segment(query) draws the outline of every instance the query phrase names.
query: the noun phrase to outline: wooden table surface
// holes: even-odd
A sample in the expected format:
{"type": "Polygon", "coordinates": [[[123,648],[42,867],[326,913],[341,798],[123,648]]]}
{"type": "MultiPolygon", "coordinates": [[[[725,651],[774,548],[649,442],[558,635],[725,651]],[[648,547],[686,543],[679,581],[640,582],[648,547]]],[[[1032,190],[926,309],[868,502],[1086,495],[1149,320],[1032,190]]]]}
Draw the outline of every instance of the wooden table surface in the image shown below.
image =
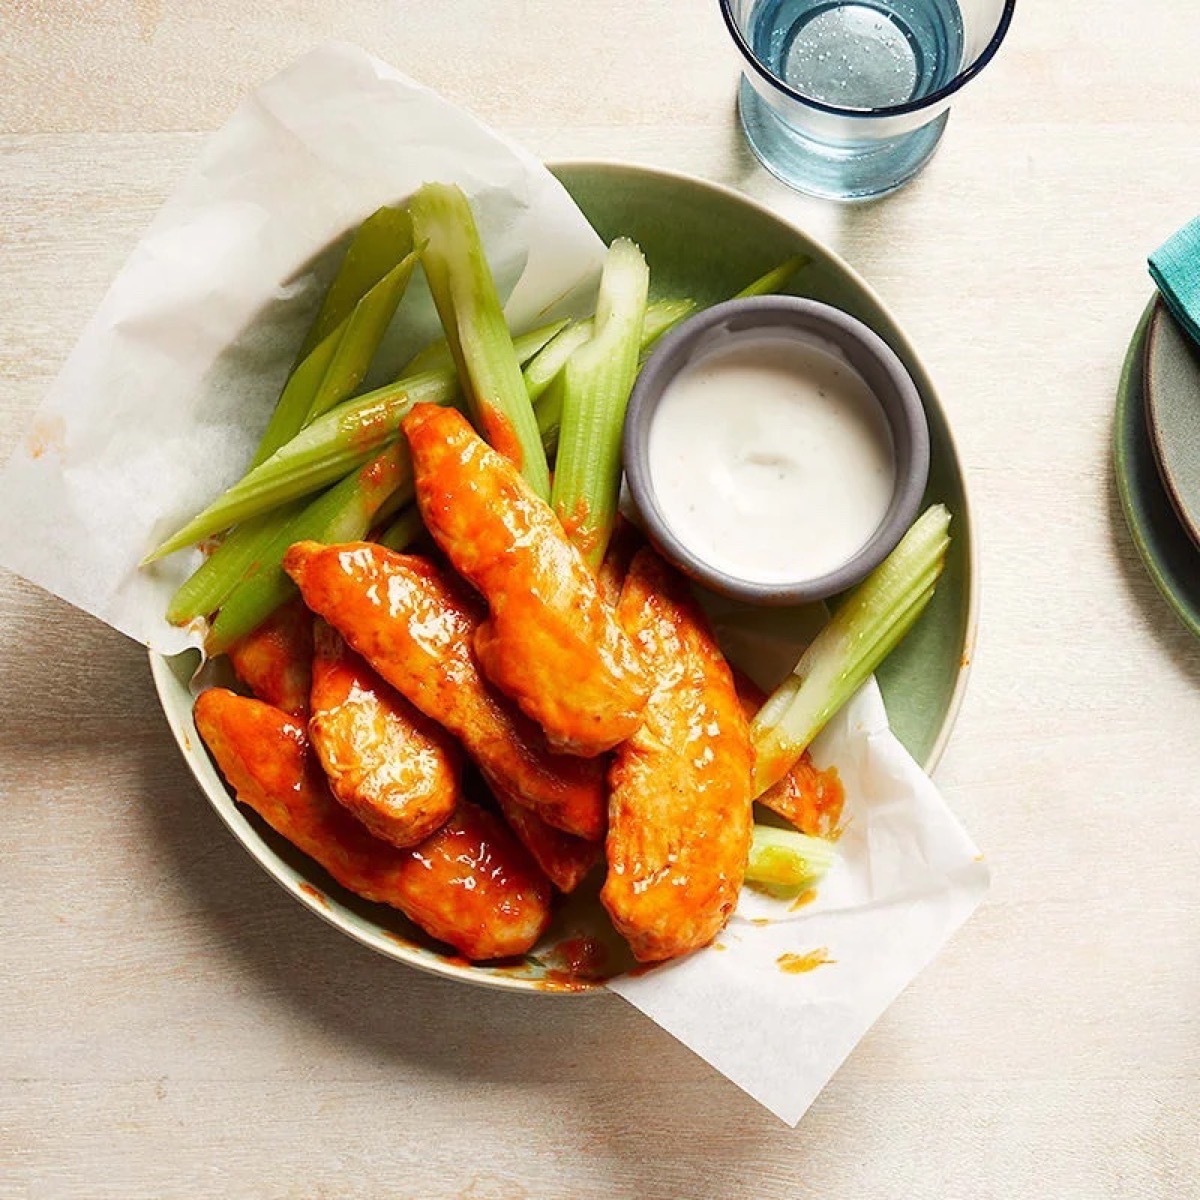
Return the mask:
{"type": "Polygon", "coordinates": [[[142,648],[11,575],[0,574],[0,928],[6,972],[0,1003],[0,1197],[243,1197],[578,1198],[1019,1200],[1200,1197],[1200,652],[1148,581],[1122,522],[1109,459],[1114,390],[1129,335],[1150,292],[1145,254],[1200,209],[1200,7],[1192,0],[1022,0],[1001,57],[957,103],[941,152],[913,186],[875,206],[839,207],[789,194],[744,149],[733,112],[737,66],[713,0],[282,1],[269,5],[221,0],[7,0],[0,15],[0,455],[10,451],[107,284],[197,150],[251,86],[328,37],[358,42],[547,157],[610,157],[675,168],[737,187],[830,242],[883,293],[929,364],[950,413],[970,477],[981,549],[983,617],[971,689],[937,781],[994,866],[994,888],[982,909],[864,1040],[797,1129],[789,1130],[615,997],[543,1001],[452,987],[372,955],[300,909],[235,846],[182,765],[155,701],[142,648]]]}

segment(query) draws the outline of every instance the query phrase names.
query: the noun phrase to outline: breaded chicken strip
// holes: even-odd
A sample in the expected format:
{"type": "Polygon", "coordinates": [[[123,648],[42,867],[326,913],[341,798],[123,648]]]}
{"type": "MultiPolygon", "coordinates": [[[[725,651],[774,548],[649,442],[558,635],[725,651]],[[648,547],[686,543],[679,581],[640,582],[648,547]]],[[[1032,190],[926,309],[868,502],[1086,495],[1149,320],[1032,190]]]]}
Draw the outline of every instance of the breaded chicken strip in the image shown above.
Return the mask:
{"type": "Polygon", "coordinates": [[[491,615],[475,635],[475,648],[485,675],[543,728],[551,747],[582,756],[598,756],[638,728],[650,683],[641,660],[598,591],[595,577],[548,505],[533,492],[510,461],[487,445],[456,410],[430,405],[416,405],[403,424],[412,454],[417,501],[427,528],[455,568],[485,596],[491,615]]]}
{"type": "Polygon", "coordinates": [[[600,842],[586,841],[547,824],[531,809],[523,805],[493,779],[489,786],[500,810],[511,829],[558,891],[567,895],[575,889],[601,859],[603,848],[600,842]]]}
{"type": "Polygon", "coordinates": [[[480,960],[524,954],[537,942],[550,920],[550,885],[498,818],[463,800],[449,821],[417,847],[403,850],[375,838],[331,796],[309,748],[303,727],[276,708],[216,687],[203,692],[194,705],[196,726],[238,800],[255,810],[276,831],[323,867],[338,883],[366,899],[394,906],[432,936],[449,944],[469,959],[480,960]]]}
{"type": "Polygon", "coordinates": [[[643,725],[613,753],[607,846],[608,873],[600,898],[639,961],[655,961],[683,955],[710,942],[733,912],[746,867],[752,827],[751,784],[752,746],[729,669],[686,582],[647,547],[633,558],[619,601],[618,616],[656,674],[656,686],[647,705],[643,725]]]}
{"type": "Polygon", "coordinates": [[[335,797],[376,836],[401,848],[423,841],[450,817],[460,797],[461,752],[448,733],[382,680],[330,625],[318,620],[314,632],[314,652],[309,736],[335,797]]]}
{"type": "Polygon", "coordinates": [[[454,735],[483,771],[550,824],[588,840],[601,840],[605,826],[605,787],[603,763],[551,753],[539,729],[507,703],[481,676],[472,644],[483,615],[477,602],[424,558],[399,554],[368,542],[325,547],[308,541],[290,547],[283,563],[311,609],[323,616],[374,669],[424,713],[454,735]]]}
{"type": "Polygon", "coordinates": [[[230,645],[227,652],[236,675],[261,700],[299,718],[306,717],[309,711],[311,671],[313,653],[312,616],[298,597],[279,608],[256,629],[230,645]]]}

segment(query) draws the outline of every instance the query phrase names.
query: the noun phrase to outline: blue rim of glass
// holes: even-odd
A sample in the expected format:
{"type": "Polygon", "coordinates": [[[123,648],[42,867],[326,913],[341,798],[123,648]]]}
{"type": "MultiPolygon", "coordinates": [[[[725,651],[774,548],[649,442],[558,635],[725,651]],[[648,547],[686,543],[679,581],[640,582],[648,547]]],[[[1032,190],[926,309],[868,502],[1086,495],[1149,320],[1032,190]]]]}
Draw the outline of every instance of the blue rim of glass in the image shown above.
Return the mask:
{"type": "Polygon", "coordinates": [[[901,104],[869,109],[845,108],[817,100],[796,90],[766,67],[755,54],[748,43],[731,11],[732,0],[720,0],[721,13],[727,27],[744,58],[764,80],[799,103],[821,112],[841,117],[869,119],[910,114],[928,108],[953,95],[978,74],[994,57],[1010,27],[1017,0],[1006,0],[997,27],[987,45],[973,63],[942,87],[918,100],[911,100],[901,104]]]}

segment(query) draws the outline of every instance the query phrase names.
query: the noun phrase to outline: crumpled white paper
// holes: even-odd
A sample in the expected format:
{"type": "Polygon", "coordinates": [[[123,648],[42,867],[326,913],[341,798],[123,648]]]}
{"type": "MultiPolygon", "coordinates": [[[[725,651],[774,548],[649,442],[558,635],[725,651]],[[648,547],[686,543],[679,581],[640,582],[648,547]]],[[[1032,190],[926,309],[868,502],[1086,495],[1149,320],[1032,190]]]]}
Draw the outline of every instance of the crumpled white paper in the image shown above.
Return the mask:
{"type": "MultiPolygon", "coordinates": [[[[0,562],[161,653],[175,653],[194,641],[162,619],[168,598],[196,561],[183,554],[139,572],[141,555],[237,477],[248,460],[336,260],[332,254],[314,256],[381,204],[401,199],[426,180],[456,181],[470,196],[514,326],[525,326],[594,284],[604,247],[564,191],[535,160],[432,93],[355,48],[334,43],[306,55],[251,95],[205,149],[194,171],[159,213],[89,323],[0,480],[0,562]]],[[[836,763],[846,789],[848,824],[840,844],[841,858],[813,903],[799,910],[748,891],[719,945],[649,973],[615,979],[610,986],[784,1120],[795,1124],[862,1035],[981,900],[988,871],[935,788],[891,734],[873,682],[830,724],[813,748],[818,764],[836,763]],[[785,953],[829,961],[801,974],[784,973],[776,960],[785,953]]],[[[797,651],[772,633],[779,621],[741,618],[718,605],[714,615],[723,642],[743,666],[768,686],[797,651]]],[[[437,330],[427,297],[415,288],[396,324],[410,339],[386,344],[381,357],[395,365],[437,330]]]]}
{"type": "MultiPolygon", "coordinates": [[[[457,182],[471,200],[487,251],[513,327],[530,327],[551,307],[563,309],[597,277],[605,248],[567,194],[539,162],[436,95],[351,45],[333,44],[309,53],[254,92],[207,144],[194,170],[163,207],[114,282],[52,386],[29,433],[0,476],[0,562],[155,650],[170,655],[199,642],[199,637],[164,622],[165,600],[194,568],[199,555],[176,555],[146,571],[136,566],[144,554],[242,474],[286,377],[292,358],[336,264],[336,254],[313,257],[381,205],[402,200],[427,181],[457,182]]],[[[382,347],[379,358],[393,368],[440,331],[419,272],[392,328],[406,332],[382,347]]]]}
{"type": "Polygon", "coordinates": [[[790,904],[744,888],[731,923],[713,945],[685,959],[611,981],[608,986],[680,1040],[780,1118],[795,1125],[864,1034],[979,904],[988,887],[988,868],[934,786],[891,732],[877,686],[872,681],[834,718],[811,747],[817,766],[836,765],[846,792],[845,829],[838,844],[839,858],[811,903],[793,911],[790,904]],[[800,973],[785,972],[779,960],[784,955],[802,959],[800,973]]]}

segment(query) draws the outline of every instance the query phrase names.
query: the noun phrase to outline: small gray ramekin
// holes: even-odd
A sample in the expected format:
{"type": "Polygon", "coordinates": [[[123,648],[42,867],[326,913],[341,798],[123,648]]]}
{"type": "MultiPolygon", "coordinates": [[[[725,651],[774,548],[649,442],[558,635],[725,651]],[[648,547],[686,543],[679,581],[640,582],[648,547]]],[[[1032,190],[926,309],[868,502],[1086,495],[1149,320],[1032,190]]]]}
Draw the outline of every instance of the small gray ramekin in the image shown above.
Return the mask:
{"type": "MultiPolygon", "coordinates": [[[[720,303],[693,316],[661,339],[640,371],[628,405],[623,438],[624,462],[628,487],[648,535],[662,554],[698,583],[728,597],[764,605],[798,604],[828,598],[858,583],[891,552],[916,517],[928,478],[930,450],[927,420],[917,389],[899,358],[881,338],[859,320],[825,303],[789,296],[763,296],[720,303]],[[891,431],[897,479],[889,508],[874,535],[861,550],[835,570],[816,577],[777,583],[752,582],[716,569],[686,546],[669,526],[657,498],[649,465],[649,434],[658,403],[673,378],[719,338],[789,333],[807,342],[834,346],[863,378],[881,406],[891,431]]],[[[796,513],[797,520],[820,519],[818,514],[796,513]]]]}

